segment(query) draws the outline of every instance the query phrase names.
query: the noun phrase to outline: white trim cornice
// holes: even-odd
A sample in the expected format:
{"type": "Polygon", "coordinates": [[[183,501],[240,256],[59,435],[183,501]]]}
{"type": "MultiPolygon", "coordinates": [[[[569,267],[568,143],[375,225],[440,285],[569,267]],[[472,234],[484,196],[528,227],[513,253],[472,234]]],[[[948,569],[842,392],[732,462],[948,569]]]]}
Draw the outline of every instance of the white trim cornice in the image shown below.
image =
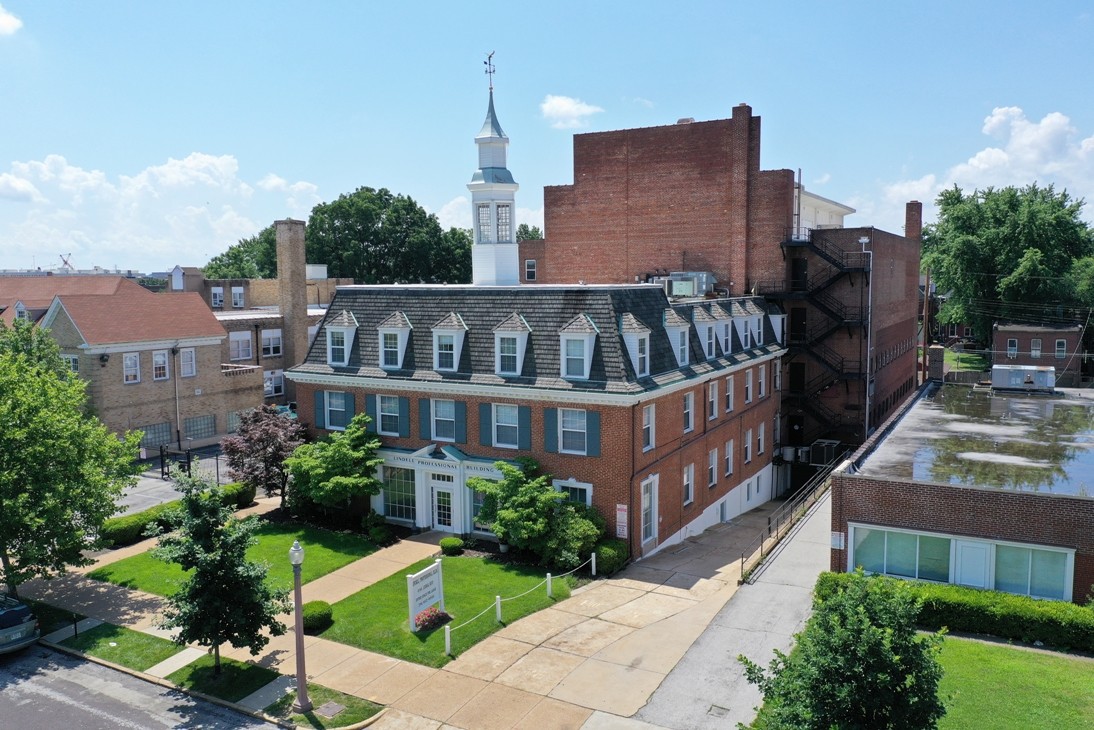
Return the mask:
{"type": "Polygon", "coordinates": [[[225,338],[224,336],[208,336],[210,337],[168,339],[152,341],[145,341],[122,343],[114,343],[103,345],[82,345],[79,347],[89,354],[105,354],[164,349],[213,345],[219,346],[225,338]]]}

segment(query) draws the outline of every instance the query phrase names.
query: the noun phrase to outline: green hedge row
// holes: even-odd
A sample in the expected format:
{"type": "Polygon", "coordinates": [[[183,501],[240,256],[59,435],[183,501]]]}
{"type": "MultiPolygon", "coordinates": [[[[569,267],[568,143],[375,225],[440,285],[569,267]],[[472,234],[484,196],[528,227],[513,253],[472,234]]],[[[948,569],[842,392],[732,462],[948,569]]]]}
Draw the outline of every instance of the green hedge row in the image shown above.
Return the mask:
{"type": "Polygon", "coordinates": [[[597,555],[597,575],[611,575],[618,571],[627,563],[629,556],[629,547],[626,541],[615,538],[604,538],[595,546],[594,551],[597,555]]]}
{"type": "MultiPolygon", "coordinates": [[[[952,631],[984,634],[1031,643],[1037,641],[1056,648],[1094,652],[1094,608],[1063,601],[1039,600],[1025,596],[953,585],[906,581],[907,585],[923,603],[917,622],[923,627],[933,630],[945,627],[952,631]]],[[[819,577],[814,591],[815,599],[821,601],[842,589],[850,578],[849,573],[824,573],[819,577]]]]}
{"type": "MultiPolygon", "coordinates": [[[[133,514],[110,518],[105,521],[99,534],[108,546],[117,547],[131,545],[145,538],[148,527],[153,524],[157,524],[164,529],[170,529],[169,513],[181,504],[181,500],[174,500],[133,514]]],[[[255,499],[255,490],[241,483],[231,483],[221,487],[221,498],[225,505],[239,509],[250,505],[255,499]]]]}

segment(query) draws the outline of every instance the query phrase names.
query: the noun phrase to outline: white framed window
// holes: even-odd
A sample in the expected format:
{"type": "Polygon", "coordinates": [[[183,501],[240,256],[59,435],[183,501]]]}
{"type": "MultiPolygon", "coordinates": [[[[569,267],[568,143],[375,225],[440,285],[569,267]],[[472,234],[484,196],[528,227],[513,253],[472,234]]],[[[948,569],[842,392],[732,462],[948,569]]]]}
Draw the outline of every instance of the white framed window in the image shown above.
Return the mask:
{"type": "Polygon", "coordinates": [[[397,332],[383,332],[380,334],[382,347],[381,358],[381,368],[399,368],[400,356],[399,336],[397,332]]]}
{"type": "Polygon", "coordinates": [[[434,338],[435,340],[435,369],[439,371],[454,371],[456,368],[455,353],[455,334],[436,333],[434,338]]]}
{"type": "Polygon", "coordinates": [[[432,432],[434,440],[438,441],[455,442],[455,404],[454,400],[434,399],[432,403],[432,432]]]}
{"type": "Polygon", "coordinates": [[[752,402],[753,382],[753,371],[750,367],[745,373],[744,396],[744,402],[747,404],[752,402]]]}
{"type": "Polygon", "coordinates": [[[722,342],[721,342],[723,353],[727,355],[731,353],[732,345],[731,329],[732,325],[732,321],[725,321],[722,326],[721,338],[722,342]]]}
{"type": "Polygon", "coordinates": [[[733,455],[734,457],[734,440],[732,439],[726,441],[724,448],[724,472],[726,476],[732,475],[734,470],[733,455]]]}
{"type": "Polygon", "coordinates": [[[327,361],[330,366],[344,366],[348,365],[349,354],[351,349],[353,330],[342,328],[327,327],[327,361]]]}
{"type": "Polygon", "coordinates": [[[689,359],[688,334],[687,330],[680,330],[677,334],[677,342],[676,344],[678,364],[683,367],[689,363],[689,359]]]}
{"type": "Polygon", "coordinates": [[[1042,342],[1041,338],[1032,338],[1031,340],[1030,355],[1032,359],[1041,358],[1042,342]]]}
{"type": "Polygon", "coordinates": [[[233,308],[244,308],[244,291],[243,287],[232,286],[231,291],[233,308]]]}
{"type": "Polygon", "coordinates": [[[762,422],[757,426],[757,448],[756,450],[757,454],[763,454],[765,451],[765,437],[766,423],[762,422]]]}
{"type": "Polygon", "coordinates": [[[263,357],[272,357],[281,356],[283,352],[282,333],[281,329],[265,329],[261,331],[261,353],[263,357]]]}
{"type": "Polygon", "coordinates": [[[537,272],[537,261],[534,259],[528,259],[524,261],[525,271],[525,280],[530,282],[536,280],[537,272]]]}
{"type": "Polygon", "coordinates": [[[694,428],[694,393],[690,392],[683,395],[683,433],[691,432],[694,428]]]}
{"type": "Polygon", "coordinates": [[[79,373],[79,355],[70,355],[64,354],[60,356],[69,370],[75,373],[79,373]]]}
{"type": "Polygon", "coordinates": [[[493,243],[490,204],[481,204],[477,206],[478,221],[478,225],[481,243],[493,243]]]}
{"type": "Polygon", "coordinates": [[[378,433],[385,435],[399,436],[400,432],[400,405],[398,396],[384,395],[377,395],[377,401],[378,433]]]}
{"type": "Polygon", "coordinates": [[[518,406],[506,404],[493,404],[494,446],[502,448],[519,448],[519,425],[518,406]]]}
{"type": "Polygon", "coordinates": [[[758,397],[763,398],[766,394],[766,380],[767,366],[760,366],[758,369],[758,397]]]}
{"type": "Polygon", "coordinates": [[[264,397],[270,397],[279,396],[284,394],[284,371],[279,369],[277,370],[264,371],[264,397]]]}
{"type": "Polygon", "coordinates": [[[415,470],[406,468],[386,466],[383,469],[383,491],[384,515],[389,518],[409,521],[413,524],[416,514],[415,470]]]}
{"type": "Polygon", "coordinates": [[[123,384],[136,384],[140,382],[140,358],[139,353],[125,353],[123,356],[123,384]]]}
{"type": "Polygon", "coordinates": [[[497,339],[497,373],[505,375],[517,375],[520,371],[518,365],[518,338],[514,335],[499,335],[497,339]]]}
{"type": "Polygon", "coordinates": [[[152,352],[153,378],[154,381],[160,381],[169,379],[170,372],[169,363],[169,354],[167,350],[158,350],[152,352]]]}
{"type": "Polygon", "coordinates": [[[223,287],[211,287],[210,300],[212,308],[222,308],[224,303],[224,291],[223,287]]]}
{"type": "Polygon", "coordinates": [[[781,391],[782,387],[781,368],[781,362],[777,360],[772,363],[773,386],[773,390],[777,392],[781,391]]]}
{"type": "Polygon", "coordinates": [[[182,348],[179,354],[180,360],[179,365],[181,377],[192,377],[196,376],[196,353],[194,348],[182,348]]]}
{"type": "Polygon", "coordinates": [[[656,409],[655,404],[649,404],[643,407],[642,414],[642,437],[643,451],[648,451],[655,447],[655,431],[656,409]]]}
{"type": "Polygon", "coordinates": [[[510,205],[506,204],[497,204],[496,208],[497,226],[497,242],[508,242],[512,241],[511,211],[510,205]]]}
{"type": "Polygon", "coordinates": [[[572,479],[566,480],[554,480],[553,485],[557,491],[563,492],[566,496],[565,501],[592,507],[592,497],[593,485],[572,479]]]}
{"type": "Polygon", "coordinates": [[[587,453],[586,410],[580,409],[560,408],[558,412],[559,427],[560,431],[559,436],[560,452],[583,455],[587,453]]]}
{"type": "Polygon", "coordinates": [[[742,329],[742,333],[743,349],[749,349],[752,347],[751,340],[751,333],[749,325],[747,320],[745,320],[742,329]]]}
{"type": "Polygon", "coordinates": [[[244,360],[249,360],[252,356],[251,333],[248,331],[229,332],[229,349],[230,347],[229,359],[233,361],[244,360]]]}
{"type": "Polygon", "coordinates": [[[654,474],[643,480],[640,485],[641,503],[641,539],[643,543],[649,542],[657,537],[657,527],[658,475],[654,474]]]}
{"type": "Polygon", "coordinates": [[[347,403],[352,396],[346,392],[336,391],[324,391],[325,415],[326,428],[330,430],[344,430],[348,423],[347,403]]]}
{"type": "Polygon", "coordinates": [[[686,505],[694,501],[694,463],[689,463],[684,467],[682,477],[682,484],[683,504],[686,505]]]}
{"type": "Polygon", "coordinates": [[[1017,351],[1018,347],[1016,338],[1007,338],[1007,358],[1015,358],[1017,355],[1017,351]]]}
{"type": "Polygon", "coordinates": [[[637,355],[636,370],[636,374],[640,377],[644,377],[649,375],[649,339],[648,335],[641,335],[636,340],[636,351],[637,355]]]}
{"type": "Polygon", "coordinates": [[[745,433],[744,444],[743,443],[744,451],[743,460],[746,464],[751,462],[752,458],[752,441],[753,433],[752,429],[747,429],[745,433]]]}
{"type": "Polygon", "coordinates": [[[763,345],[763,335],[762,316],[757,316],[754,321],[754,338],[755,346],[759,347],[763,345]]]}
{"type": "Polygon", "coordinates": [[[726,413],[732,412],[734,409],[734,376],[730,375],[725,380],[725,409],[726,413]]]}
{"type": "Polygon", "coordinates": [[[718,451],[716,447],[708,452],[708,464],[707,473],[708,487],[714,487],[717,483],[718,477],[717,473],[718,465],[718,451]]]}
{"type": "Polygon", "coordinates": [[[1055,355],[1056,359],[1064,359],[1066,356],[1066,350],[1067,344],[1065,339],[1056,339],[1055,344],[1055,355]]]}
{"type": "Polygon", "coordinates": [[[707,386],[708,392],[708,420],[715,420],[718,415],[718,386],[717,381],[710,381],[707,386]]]}
{"type": "Polygon", "coordinates": [[[564,352],[564,378],[586,378],[586,343],[584,338],[577,338],[568,337],[563,338],[564,352]]]}
{"type": "Polygon", "coordinates": [[[714,326],[712,325],[706,327],[705,336],[705,354],[707,359],[713,359],[715,356],[715,348],[716,332],[714,326]]]}

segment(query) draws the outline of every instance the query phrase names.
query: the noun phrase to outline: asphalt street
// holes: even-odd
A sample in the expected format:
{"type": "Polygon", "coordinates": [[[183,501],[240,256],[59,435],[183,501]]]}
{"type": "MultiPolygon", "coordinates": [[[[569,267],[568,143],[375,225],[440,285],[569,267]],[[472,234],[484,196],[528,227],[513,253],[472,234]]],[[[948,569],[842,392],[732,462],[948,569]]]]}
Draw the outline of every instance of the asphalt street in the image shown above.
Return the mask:
{"type": "Polygon", "coordinates": [[[24,730],[55,730],[62,728],[85,730],[151,730],[174,728],[188,728],[216,730],[271,730],[277,726],[154,684],[91,662],[36,645],[15,654],[0,655],[0,727],[24,730]]]}

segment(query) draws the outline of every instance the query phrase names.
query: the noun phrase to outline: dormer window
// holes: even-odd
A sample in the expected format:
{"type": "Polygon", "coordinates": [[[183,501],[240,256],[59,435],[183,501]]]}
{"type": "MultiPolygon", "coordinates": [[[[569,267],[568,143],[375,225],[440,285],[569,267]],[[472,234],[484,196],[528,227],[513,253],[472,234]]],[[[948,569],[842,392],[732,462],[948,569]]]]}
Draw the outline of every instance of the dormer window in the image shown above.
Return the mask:
{"type": "Polygon", "coordinates": [[[525,320],[518,313],[513,313],[494,328],[495,344],[495,371],[498,376],[518,376],[522,374],[523,364],[530,328],[525,320]]]}
{"type": "Polygon", "coordinates": [[[451,313],[446,317],[433,325],[434,370],[441,372],[453,372],[458,370],[462,348],[467,328],[460,316],[455,313],[451,313]]]}
{"type": "Polygon", "coordinates": [[[211,307],[215,308],[219,308],[223,307],[224,297],[224,291],[223,287],[212,287],[211,290],[211,300],[210,298],[211,307]]]}
{"type": "Polygon", "coordinates": [[[707,326],[705,329],[705,352],[707,359],[713,359],[715,356],[715,331],[713,326],[707,326]]]}
{"type": "Polygon", "coordinates": [[[327,361],[330,366],[348,366],[357,325],[357,321],[351,312],[344,310],[326,323],[327,346],[327,361]]]}
{"type": "Polygon", "coordinates": [[[713,314],[701,306],[693,306],[692,311],[692,320],[702,345],[705,359],[710,360],[716,356],[716,342],[717,336],[716,327],[717,321],[713,314]]]}
{"type": "Polygon", "coordinates": [[[584,378],[586,355],[584,338],[564,338],[564,377],[571,378],[584,378]]]}
{"type": "Polygon", "coordinates": [[[762,316],[757,316],[754,320],[754,326],[753,339],[756,347],[762,346],[763,342],[763,333],[762,316]]]}
{"type": "Polygon", "coordinates": [[[676,341],[675,346],[677,359],[679,366],[686,366],[689,362],[688,354],[689,348],[689,334],[687,329],[681,329],[676,334],[676,341]]]}
{"type": "Polygon", "coordinates": [[[648,377],[650,373],[650,329],[629,312],[620,317],[620,330],[637,377],[648,377]]]}
{"type": "Polygon", "coordinates": [[[560,373],[563,378],[570,379],[588,379],[591,371],[591,364],[595,340],[599,331],[591,319],[585,314],[580,314],[565,325],[560,331],[560,373]]]}
{"type": "Polygon", "coordinates": [[[664,327],[677,362],[678,366],[682,367],[689,364],[689,352],[690,348],[689,337],[690,323],[673,309],[665,309],[664,314],[664,327]]]}
{"type": "Polygon", "coordinates": [[[637,373],[640,377],[649,375],[649,358],[648,354],[649,346],[649,339],[648,334],[637,338],[636,345],[636,351],[637,355],[635,364],[637,373]]]}
{"type": "Polygon", "coordinates": [[[396,370],[401,368],[406,347],[412,327],[404,314],[400,312],[395,312],[378,325],[379,367],[386,370],[396,370]]]}
{"type": "Polygon", "coordinates": [[[496,340],[497,350],[497,360],[496,369],[499,374],[505,374],[514,375],[518,374],[517,337],[509,335],[498,335],[496,340]]]}

